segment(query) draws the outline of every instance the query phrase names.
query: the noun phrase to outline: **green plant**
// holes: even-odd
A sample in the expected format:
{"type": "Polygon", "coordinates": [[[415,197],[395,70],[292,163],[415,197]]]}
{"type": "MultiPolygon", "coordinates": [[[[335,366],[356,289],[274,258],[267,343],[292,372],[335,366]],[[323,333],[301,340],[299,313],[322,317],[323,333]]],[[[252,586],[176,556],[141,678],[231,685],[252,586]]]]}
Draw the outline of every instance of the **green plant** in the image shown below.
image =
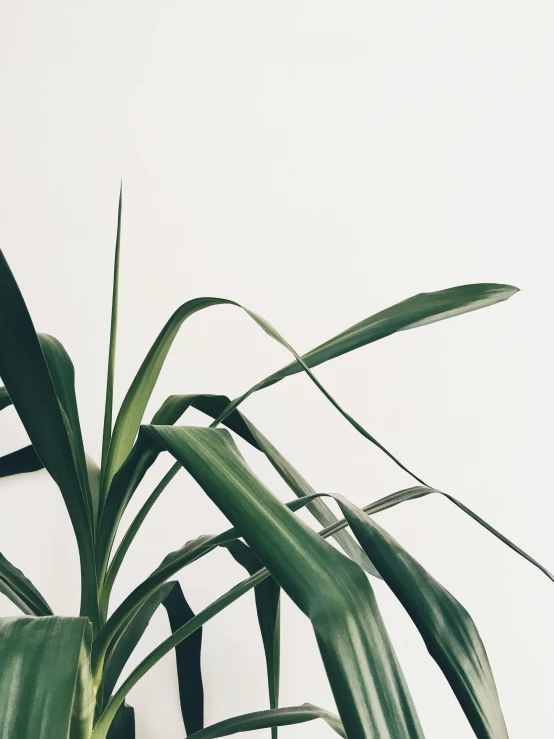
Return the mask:
{"type": "MultiPolygon", "coordinates": [[[[153,344],[112,423],[121,214],[120,195],[113,290],[112,315],[101,467],[96,466],[84,452],[74,386],[74,368],[62,345],[53,337],[37,333],[4,255],[0,255],[0,374],[6,387],[0,389],[0,409],[14,404],[32,444],[0,459],[0,476],[30,472],[45,467],[61,490],[77,541],[81,567],[81,602],[79,618],[55,617],[37,589],[15,566],[0,556],[0,590],[22,609],[24,617],[0,621],[0,736],[28,739],[129,739],[134,736],[134,710],[124,702],[129,689],[164,655],[175,648],[183,718],[188,736],[203,739],[269,726],[275,738],[278,726],[320,718],[348,739],[405,739],[424,736],[372,590],[370,576],[384,579],[409,614],[460,703],[477,737],[491,739],[507,736],[491,670],[476,627],[465,609],[372,519],[371,514],[412,499],[441,492],[422,483],[384,498],[361,510],[341,496],[333,496],[345,517],[338,521],[322,498],[238,409],[245,397],[303,370],[331,404],[360,433],[406,469],[330,396],[310,368],[389,335],[500,302],[512,296],[518,289],[507,285],[479,284],[420,294],[366,319],[300,357],[267,321],[233,301],[214,298],[193,299],[176,310],[153,344]],[[294,362],[261,381],[235,401],[220,395],[170,395],[147,425],[141,425],[146,407],[171,344],[184,321],[196,312],[216,304],[241,307],[268,335],[291,351],[294,362]],[[204,728],[200,654],[202,625],[250,589],[255,589],[257,613],[266,657],[270,708],[204,728]],[[110,614],[110,594],[123,559],[148,512],[182,465],[226,516],[233,527],[217,536],[202,536],[172,553],[110,614]],[[340,717],[311,705],[279,708],[279,596],[281,587],[311,620],[340,717]],[[247,571],[248,577],[198,614],[192,614],[178,582],[169,578],[218,547],[225,547],[247,571]],[[159,453],[168,451],[177,461],[146,501],[114,553],[113,546],[124,509],[159,453]],[[288,505],[282,504],[250,470],[233,442],[234,433],[265,455],[296,496],[288,505]],[[115,690],[121,671],[159,605],[167,608],[172,632],[115,690]],[[208,428],[175,425],[190,406],[214,419],[208,428]],[[324,528],[316,534],[294,514],[305,505],[324,528]],[[344,553],[328,544],[327,537],[334,537],[344,553]]],[[[458,501],[445,496],[550,577],[550,573],[458,501]]]]}

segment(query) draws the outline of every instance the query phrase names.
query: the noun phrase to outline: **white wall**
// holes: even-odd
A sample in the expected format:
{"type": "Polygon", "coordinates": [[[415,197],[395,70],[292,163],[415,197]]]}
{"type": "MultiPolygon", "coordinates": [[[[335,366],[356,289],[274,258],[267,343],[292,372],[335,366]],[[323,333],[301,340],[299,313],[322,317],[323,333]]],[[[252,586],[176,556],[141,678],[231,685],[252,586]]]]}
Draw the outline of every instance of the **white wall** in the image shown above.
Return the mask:
{"type": "MultiPolygon", "coordinates": [[[[58,336],[76,364],[85,440],[91,454],[99,455],[109,316],[110,281],[119,177],[124,177],[124,215],[117,397],[121,397],[158,330],[180,301],[205,294],[232,297],[266,316],[302,351],[377,310],[415,293],[475,281],[509,282],[523,289],[510,303],[388,339],[318,369],[318,376],[351,413],[427,481],[457,496],[549,567],[554,569],[552,467],[553,372],[551,306],[554,175],[554,12],[548,0],[444,2],[223,1],[70,3],[5,2],[0,27],[0,242],[20,283],[38,329],[58,336]]],[[[465,605],[476,620],[488,649],[512,739],[547,736],[551,727],[554,585],[444,501],[425,498],[377,517],[465,605]]],[[[251,399],[244,408],[318,490],[343,492],[360,505],[410,484],[410,479],[348,426],[303,377],[295,377],[251,399]]],[[[288,360],[286,354],[236,310],[220,308],[195,316],[180,332],[151,404],[152,411],[169,394],[201,391],[237,394],[288,360]]],[[[76,550],[59,494],[43,472],[1,482],[0,549],[30,576],[60,613],[74,614],[78,598],[76,550]]],[[[246,597],[205,628],[204,664],[208,721],[266,706],[264,664],[251,597],[246,597]]],[[[182,472],[156,507],[133,549],[115,592],[116,603],[170,551],[199,534],[221,531],[223,518],[182,472]]],[[[375,586],[429,739],[466,739],[472,732],[411,623],[385,588],[375,586]]],[[[313,702],[333,707],[308,622],[284,602],[282,703],[313,702]]],[[[137,711],[138,739],[183,738],[172,663],[169,657],[130,696],[137,711]]],[[[243,576],[243,571],[220,551],[189,568],[179,577],[194,608],[200,608],[243,576]]],[[[0,453],[24,444],[25,437],[11,409],[1,415],[0,453]]],[[[162,613],[154,621],[134,662],[168,633],[162,613]]],[[[283,738],[332,736],[316,723],[283,730],[283,738]]],[[[290,498],[265,464],[246,450],[253,465],[285,500],[290,498]]],[[[164,458],[149,475],[133,511],[170,464],[164,458]]],[[[3,599],[3,614],[15,612],[3,599]]]]}

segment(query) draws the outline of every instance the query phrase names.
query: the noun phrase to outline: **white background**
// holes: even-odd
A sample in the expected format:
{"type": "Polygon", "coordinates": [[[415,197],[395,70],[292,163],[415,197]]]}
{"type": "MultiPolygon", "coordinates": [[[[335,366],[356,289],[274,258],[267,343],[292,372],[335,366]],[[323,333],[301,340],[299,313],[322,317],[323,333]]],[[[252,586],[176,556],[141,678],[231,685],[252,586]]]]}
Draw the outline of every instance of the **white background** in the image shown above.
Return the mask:
{"type": "MultiPolygon", "coordinates": [[[[117,401],[170,312],[187,299],[206,294],[234,298],[268,318],[302,352],[369,314],[420,291],[479,281],[516,283],[523,291],[506,304],[384,340],[320,368],[316,374],[354,416],[424,479],[458,497],[550,568],[554,568],[552,325],[554,157],[554,12],[548,0],[444,2],[221,1],[4,2],[0,30],[0,240],[39,330],[59,337],[74,360],[85,440],[89,453],[99,457],[109,320],[110,285],[119,177],[125,178],[117,401]]],[[[544,738],[551,733],[554,585],[445,501],[429,498],[381,514],[377,519],[467,606],[486,643],[512,739],[544,738]]],[[[244,409],[318,490],[344,493],[359,505],[411,484],[410,479],[344,422],[305,377],[296,376],[250,399],[244,409]]],[[[234,396],[289,360],[285,353],[235,308],[212,308],[184,325],[162,374],[147,416],[171,393],[222,392],[234,396]]],[[[1,482],[0,550],[33,580],[60,614],[74,614],[78,603],[78,556],[60,495],[44,472],[1,482]]],[[[205,628],[204,673],[208,722],[266,706],[265,669],[251,594],[205,628]]],[[[155,508],[134,545],[114,593],[115,604],[171,551],[201,533],[219,532],[226,524],[212,504],[181,472],[155,508]]],[[[413,626],[384,586],[375,585],[428,739],[466,739],[472,731],[413,626]]],[[[309,623],[284,600],[282,705],[309,701],[333,708],[309,623]]],[[[131,693],[140,739],[184,737],[171,655],[131,693]]],[[[194,609],[201,608],[245,575],[225,552],[215,552],[179,576],[194,609]]],[[[1,415],[1,453],[26,443],[12,408],[1,415]]],[[[133,664],[168,633],[165,612],[155,616],[133,664]]],[[[319,722],[282,730],[283,738],[332,736],[319,722]]],[[[245,449],[249,461],[283,499],[291,499],[264,462],[245,449]]],[[[160,459],[131,506],[132,514],[170,464],[160,459]]],[[[2,613],[16,613],[3,598],[2,613]]]]}

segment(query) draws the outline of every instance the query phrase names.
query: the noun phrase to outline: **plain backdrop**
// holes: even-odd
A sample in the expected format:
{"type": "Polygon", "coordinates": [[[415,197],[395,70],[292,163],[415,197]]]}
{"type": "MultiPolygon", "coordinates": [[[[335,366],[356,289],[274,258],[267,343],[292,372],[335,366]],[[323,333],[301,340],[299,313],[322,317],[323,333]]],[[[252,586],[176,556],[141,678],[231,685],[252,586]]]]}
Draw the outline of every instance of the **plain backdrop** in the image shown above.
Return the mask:
{"type": "MultiPolygon", "coordinates": [[[[552,281],[554,174],[554,8],[549,1],[379,2],[212,0],[3,3],[0,33],[0,242],[23,291],[38,330],[60,338],[76,365],[78,394],[87,450],[99,459],[119,179],[124,181],[120,321],[115,398],[119,402],[158,331],[178,304],[202,294],[233,298],[268,318],[301,352],[393,302],[417,293],[477,281],[515,283],[522,291],[506,304],[389,338],[318,368],[317,376],[350,413],[426,481],[455,495],[547,566],[554,569],[552,281]]],[[[512,739],[548,737],[552,726],[554,584],[445,501],[428,497],[379,515],[378,519],[472,613],[486,645],[512,739]]],[[[306,378],[298,375],[250,399],[243,409],[318,490],[343,493],[360,505],[411,484],[410,478],[346,424],[306,378]]],[[[287,353],[235,308],[212,308],[187,321],[176,340],[146,415],[148,419],[170,393],[219,392],[234,396],[289,360],[287,353]]],[[[74,614],[79,603],[76,545],[58,492],[44,472],[1,481],[0,550],[30,577],[60,614],[74,614]]],[[[208,722],[267,706],[265,667],[251,593],[205,626],[203,662],[208,722]]],[[[135,543],[114,590],[114,605],[172,550],[201,533],[216,533],[226,526],[220,513],[182,471],[157,504],[135,543]]],[[[376,583],[378,598],[429,739],[468,739],[473,733],[417,632],[387,588],[376,583]]],[[[311,702],[334,709],[309,622],[284,598],[282,705],[311,702]]],[[[139,739],[184,738],[172,654],[131,692],[139,739]]],[[[178,576],[193,607],[199,610],[245,575],[227,553],[217,551],[178,576]]],[[[26,444],[25,435],[12,408],[1,415],[0,454],[26,444]]],[[[158,613],[131,661],[134,665],[169,632],[165,612],[158,613]]],[[[284,501],[292,498],[262,458],[245,448],[248,461],[284,501]]],[[[126,523],[171,463],[160,457],[131,505],[126,523]]],[[[331,737],[331,730],[317,722],[281,730],[284,738],[331,737]]],[[[2,597],[2,614],[16,614],[13,606],[2,597]]],[[[191,413],[188,423],[206,423],[202,415],[191,413]]]]}

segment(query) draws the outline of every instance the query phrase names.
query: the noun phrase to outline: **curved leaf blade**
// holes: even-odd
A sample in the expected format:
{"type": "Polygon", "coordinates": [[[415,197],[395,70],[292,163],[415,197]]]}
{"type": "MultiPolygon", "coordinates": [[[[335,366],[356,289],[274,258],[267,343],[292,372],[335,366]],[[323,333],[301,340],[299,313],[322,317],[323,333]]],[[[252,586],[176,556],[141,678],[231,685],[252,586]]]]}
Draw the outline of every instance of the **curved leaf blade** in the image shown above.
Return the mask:
{"type": "Polygon", "coordinates": [[[29,579],[0,553],[0,592],[2,592],[28,615],[41,616],[47,616],[52,615],[52,611],[43,597],[29,579]]]}
{"type": "MultiPolygon", "coordinates": [[[[301,357],[310,368],[318,365],[398,332],[423,326],[486,307],[507,300],[519,291],[515,286],[491,283],[476,283],[428,293],[420,293],[375,314],[363,320],[316,347],[301,357]]],[[[302,366],[297,362],[293,362],[266,378],[262,385],[266,387],[303,370],[302,366]]]]}
{"type": "MultiPolygon", "coordinates": [[[[270,708],[277,708],[279,703],[280,655],[280,587],[273,577],[268,577],[255,587],[255,597],[258,622],[265,652],[270,708]]],[[[239,539],[223,544],[238,563],[244,567],[251,576],[263,569],[263,564],[247,545],[239,539]]],[[[272,726],[272,738],[277,738],[277,728],[272,726]]]]}
{"type": "MultiPolygon", "coordinates": [[[[199,628],[185,640],[175,646],[175,653],[181,710],[187,736],[204,728],[204,692],[201,665],[202,629],[199,628]]],[[[173,634],[192,620],[195,615],[190,607],[178,582],[172,582],[172,587],[162,601],[167,613],[171,629],[173,634]]]]}
{"type": "MultiPolygon", "coordinates": [[[[106,464],[106,473],[103,479],[102,502],[108,494],[112,479],[123,463],[131,450],[145,411],[147,404],[171,346],[181,326],[187,318],[199,311],[215,305],[231,305],[241,309],[260,326],[264,332],[288,350],[320,391],[352,426],[367,439],[377,446],[399,466],[421,483],[426,484],[406,467],[344,409],[338,403],[325,389],[313,374],[308,366],[293,348],[269,322],[249,309],[231,300],[216,298],[199,298],[187,302],[176,310],[158,336],[136,375],[126,395],[116,420],[106,464]]],[[[252,394],[276,381],[272,379],[269,383],[265,380],[257,384],[230,405],[216,420],[213,425],[217,425],[247,398],[252,394]]]]}
{"type": "Polygon", "coordinates": [[[378,568],[383,578],[395,594],[420,632],[432,657],[437,663],[450,684],[478,739],[507,739],[508,735],[498,697],[495,683],[485,649],[476,627],[471,617],[462,605],[383,529],[365,513],[341,496],[334,496],[338,503],[355,536],[378,568]]]}
{"type": "Polygon", "coordinates": [[[422,734],[414,707],[368,581],[361,568],[332,547],[298,519],[270,493],[248,468],[227,431],[201,428],[148,426],[144,428],[162,448],[171,452],[188,471],[236,528],[280,585],[312,622],[329,681],[347,734],[351,739],[362,738],[412,739],[422,734]]]}
{"type": "Polygon", "coordinates": [[[57,394],[71,372],[57,346],[50,340],[40,341],[20,291],[2,252],[0,250],[0,375],[38,456],[61,490],[77,539],[82,567],[81,613],[86,613],[95,622],[97,613],[96,584],[90,499],[80,463],[75,459],[79,448],[79,438],[75,437],[70,422],[73,409],[71,388],[64,387],[61,398],[57,394]],[[47,361],[42,347],[52,350],[47,361]]]}
{"type": "Polygon", "coordinates": [[[191,735],[190,739],[215,739],[237,733],[260,729],[296,724],[318,719],[322,719],[340,736],[346,739],[346,734],[339,718],[326,710],[310,704],[304,704],[299,706],[281,708],[244,714],[214,724],[201,731],[191,735]]]}

